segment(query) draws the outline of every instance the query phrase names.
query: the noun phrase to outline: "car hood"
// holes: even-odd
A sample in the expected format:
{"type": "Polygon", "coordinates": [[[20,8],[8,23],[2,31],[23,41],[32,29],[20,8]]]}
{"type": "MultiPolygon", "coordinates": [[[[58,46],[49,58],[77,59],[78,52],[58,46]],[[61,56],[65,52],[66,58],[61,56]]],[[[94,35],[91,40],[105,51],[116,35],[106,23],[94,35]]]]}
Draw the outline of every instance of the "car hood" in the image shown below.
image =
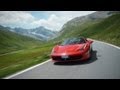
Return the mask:
{"type": "Polygon", "coordinates": [[[60,45],[56,46],[54,48],[55,53],[66,53],[75,52],[79,50],[84,47],[85,44],[78,44],[74,45],[62,45],[64,46],[60,45]]]}

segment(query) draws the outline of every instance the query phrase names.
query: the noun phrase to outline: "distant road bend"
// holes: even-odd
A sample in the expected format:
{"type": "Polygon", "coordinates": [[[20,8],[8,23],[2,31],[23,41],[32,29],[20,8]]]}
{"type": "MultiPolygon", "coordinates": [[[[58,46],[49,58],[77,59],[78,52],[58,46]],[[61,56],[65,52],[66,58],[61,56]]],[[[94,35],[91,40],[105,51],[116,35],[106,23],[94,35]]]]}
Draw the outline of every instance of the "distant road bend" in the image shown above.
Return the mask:
{"type": "Polygon", "coordinates": [[[91,60],[90,60],[87,62],[77,62],[65,64],[66,63],[61,63],[54,64],[54,63],[50,61],[34,68],[20,74],[9,77],[7,78],[14,79],[120,79],[120,49],[100,42],[98,41],[94,41],[93,46],[93,52],[91,60]]]}

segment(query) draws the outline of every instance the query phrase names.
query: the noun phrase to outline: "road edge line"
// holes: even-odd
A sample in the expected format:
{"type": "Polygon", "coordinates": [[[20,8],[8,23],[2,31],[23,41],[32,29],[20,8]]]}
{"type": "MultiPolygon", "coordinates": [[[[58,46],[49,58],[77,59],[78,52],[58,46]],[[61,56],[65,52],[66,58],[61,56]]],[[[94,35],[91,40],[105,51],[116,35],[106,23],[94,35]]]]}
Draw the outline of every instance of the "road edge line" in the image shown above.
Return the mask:
{"type": "Polygon", "coordinates": [[[2,78],[5,79],[9,79],[23,73],[35,68],[44,64],[50,61],[50,59],[48,59],[48,60],[41,63],[28,68],[24,70],[18,72],[9,76],[2,78]]]}
{"type": "Polygon", "coordinates": [[[120,49],[120,47],[109,43],[97,40],[89,38],[87,38],[92,40],[95,41],[105,44],[106,44],[110,46],[114,47],[118,49],[120,49]]]}
{"type": "MultiPolygon", "coordinates": [[[[22,71],[18,72],[14,74],[3,78],[4,79],[9,79],[23,73],[37,67],[46,63],[50,61],[50,59],[46,61],[36,65],[26,69],[22,71]]],[[[95,41],[99,42],[105,44],[106,44],[110,46],[114,47],[118,49],[120,49],[120,47],[117,46],[112,44],[101,41],[96,40],[89,38],[87,38],[92,40],[95,41]]]]}

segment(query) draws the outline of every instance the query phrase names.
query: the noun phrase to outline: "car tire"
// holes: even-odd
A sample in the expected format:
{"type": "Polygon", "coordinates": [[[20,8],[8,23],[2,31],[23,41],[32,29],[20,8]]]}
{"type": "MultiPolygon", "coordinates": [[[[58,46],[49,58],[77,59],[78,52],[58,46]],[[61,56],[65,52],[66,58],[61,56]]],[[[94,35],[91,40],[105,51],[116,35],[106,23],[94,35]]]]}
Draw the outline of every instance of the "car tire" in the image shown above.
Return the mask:
{"type": "Polygon", "coordinates": [[[91,59],[93,50],[92,46],[91,49],[89,53],[90,55],[89,59],[91,59]]]}
{"type": "Polygon", "coordinates": [[[93,51],[93,48],[91,47],[90,53],[94,52],[93,51]]]}

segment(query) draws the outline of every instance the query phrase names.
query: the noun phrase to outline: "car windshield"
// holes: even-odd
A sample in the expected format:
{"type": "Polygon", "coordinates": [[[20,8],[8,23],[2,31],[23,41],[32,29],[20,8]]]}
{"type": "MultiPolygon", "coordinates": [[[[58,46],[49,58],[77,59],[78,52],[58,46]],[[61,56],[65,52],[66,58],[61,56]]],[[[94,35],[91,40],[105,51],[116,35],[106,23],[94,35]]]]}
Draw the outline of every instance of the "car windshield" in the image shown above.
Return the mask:
{"type": "Polygon", "coordinates": [[[66,39],[61,45],[67,45],[76,44],[80,44],[85,43],[85,40],[82,38],[68,38],[70,39],[66,39]]]}

